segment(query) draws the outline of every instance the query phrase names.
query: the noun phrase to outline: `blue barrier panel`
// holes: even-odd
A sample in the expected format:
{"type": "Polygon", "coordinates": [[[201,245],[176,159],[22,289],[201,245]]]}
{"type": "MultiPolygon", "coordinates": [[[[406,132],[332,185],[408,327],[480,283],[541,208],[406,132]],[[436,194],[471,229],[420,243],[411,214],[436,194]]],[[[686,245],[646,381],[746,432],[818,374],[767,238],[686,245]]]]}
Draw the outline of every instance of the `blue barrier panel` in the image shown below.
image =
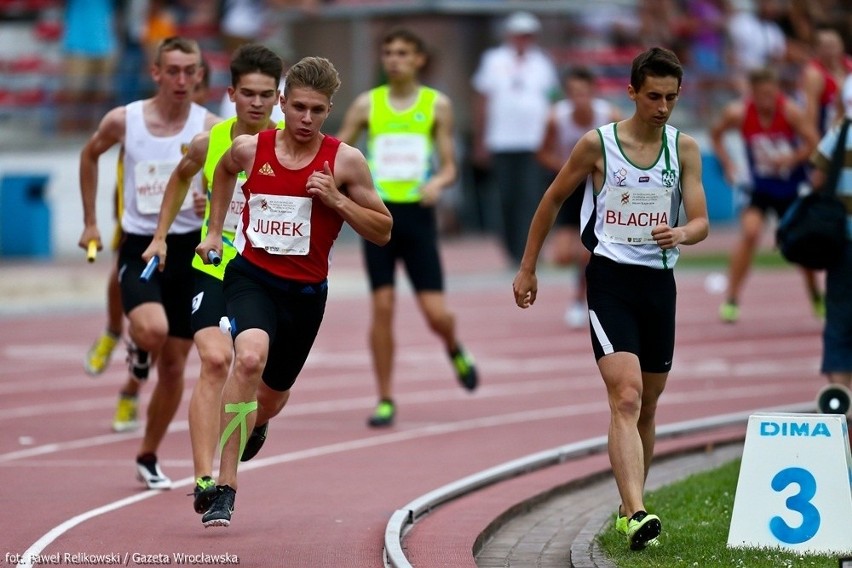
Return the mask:
{"type": "Polygon", "coordinates": [[[4,176],[0,182],[0,256],[38,257],[47,258],[51,257],[51,217],[49,208],[45,200],[45,191],[49,176],[42,174],[9,174],[4,176]]]}
{"type": "Polygon", "coordinates": [[[709,220],[714,221],[728,221],[735,219],[734,192],[725,180],[721,166],[717,158],[711,154],[702,154],[702,179],[706,195],[709,220]]]}

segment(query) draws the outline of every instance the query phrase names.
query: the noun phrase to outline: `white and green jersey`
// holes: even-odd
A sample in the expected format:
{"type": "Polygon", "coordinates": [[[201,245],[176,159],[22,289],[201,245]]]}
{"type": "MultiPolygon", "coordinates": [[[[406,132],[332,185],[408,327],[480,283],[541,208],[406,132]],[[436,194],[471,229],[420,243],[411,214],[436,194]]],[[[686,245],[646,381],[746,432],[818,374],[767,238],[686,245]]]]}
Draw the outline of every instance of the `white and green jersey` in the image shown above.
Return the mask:
{"type": "Polygon", "coordinates": [[[623,152],[617,138],[617,122],[597,128],[602,145],[604,160],[604,178],[602,187],[594,188],[588,183],[581,213],[581,225],[584,245],[595,254],[620,263],[662,269],[672,269],[680,256],[677,248],[662,250],[651,237],[651,230],[662,222],[674,227],[681,222],[680,213],[682,198],[679,157],[677,151],[679,130],[667,124],[662,131],[662,144],[659,154],[653,164],[643,167],[632,162],[623,152]],[[591,224],[594,231],[588,230],[591,224]]]}

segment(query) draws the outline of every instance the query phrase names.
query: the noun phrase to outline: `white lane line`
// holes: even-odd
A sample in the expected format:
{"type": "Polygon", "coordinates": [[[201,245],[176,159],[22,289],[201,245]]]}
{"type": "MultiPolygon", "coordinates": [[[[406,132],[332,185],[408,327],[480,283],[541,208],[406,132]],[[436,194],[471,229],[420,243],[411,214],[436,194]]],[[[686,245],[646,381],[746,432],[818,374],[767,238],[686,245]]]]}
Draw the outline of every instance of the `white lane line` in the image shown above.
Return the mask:
{"type": "MultiPolygon", "coordinates": [[[[501,427],[513,424],[592,414],[608,411],[608,404],[604,402],[585,402],[573,405],[531,410],[454,422],[431,425],[419,428],[320,446],[254,460],[240,466],[242,471],[247,471],[307,459],[355,450],[479,428],[501,427]]],[[[80,514],[56,526],[30,546],[22,555],[18,568],[32,568],[32,557],[37,557],[46,547],[69,530],[92,518],[127,506],[158,495],[159,491],[150,490],[129,498],[122,499],[95,509],[80,514]]],[[[666,398],[669,405],[673,402],[695,402],[703,400],[741,399],[753,396],[764,400],[769,393],[765,386],[754,386],[711,391],[674,393],[666,398]]],[[[194,483],[194,477],[186,477],[173,483],[173,488],[187,487],[194,483]]],[[[784,390],[781,384],[778,390],[784,390]]]]}

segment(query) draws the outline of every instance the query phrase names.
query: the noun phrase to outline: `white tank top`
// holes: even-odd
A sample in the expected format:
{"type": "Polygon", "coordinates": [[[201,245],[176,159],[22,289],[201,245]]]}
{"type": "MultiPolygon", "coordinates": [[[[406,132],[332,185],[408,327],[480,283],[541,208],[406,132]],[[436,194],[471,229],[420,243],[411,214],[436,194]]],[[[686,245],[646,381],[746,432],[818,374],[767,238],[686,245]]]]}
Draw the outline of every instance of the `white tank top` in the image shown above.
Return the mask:
{"type": "Polygon", "coordinates": [[[663,145],[654,164],[646,168],[635,165],[623,154],[617,140],[617,123],[611,123],[597,129],[601,139],[604,157],[604,183],[596,192],[588,184],[581,214],[584,244],[594,253],[620,263],[663,269],[673,268],[679,256],[679,249],[662,250],[649,235],[653,227],[662,222],[674,227],[682,222],[680,211],[682,197],[679,158],[677,151],[678,130],[666,124],[662,134],[663,145]],[[586,231],[589,223],[593,223],[593,232],[586,231]]]}
{"type": "Polygon", "coordinates": [[[608,101],[601,99],[592,99],[592,122],[588,125],[578,125],[573,119],[574,104],[570,100],[564,99],[554,103],[554,116],[557,127],[557,141],[559,153],[563,162],[567,160],[571,151],[585,133],[591,128],[595,128],[609,122],[612,115],[612,106],[608,101]]]}
{"type": "MultiPolygon", "coordinates": [[[[143,113],[143,101],[137,101],[126,105],[123,180],[124,209],[121,220],[122,229],[127,233],[141,235],[153,235],[157,225],[160,206],[167,181],[181,158],[186,152],[193,137],[204,130],[207,111],[204,107],[193,103],[188,117],[181,131],[175,135],[162,137],[151,135],[145,123],[143,113]]],[[[203,220],[192,211],[192,187],[180,211],[169,229],[169,234],[183,234],[199,230],[203,220]]]]}

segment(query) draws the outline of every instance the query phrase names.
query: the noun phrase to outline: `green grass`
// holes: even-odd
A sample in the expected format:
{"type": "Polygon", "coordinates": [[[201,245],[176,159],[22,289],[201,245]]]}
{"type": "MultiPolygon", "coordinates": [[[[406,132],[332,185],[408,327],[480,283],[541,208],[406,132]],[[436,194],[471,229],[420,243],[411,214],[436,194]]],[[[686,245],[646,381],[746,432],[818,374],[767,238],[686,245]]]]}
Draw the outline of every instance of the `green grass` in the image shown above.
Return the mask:
{"type": "Polygon", "coordinates": [[[597,537],[601,549],[617,567],[668,568],[682,567],[719,568],[774,568],[813,567],[838,568],[838,556],[816,555],[803,555],[778,549],[754,548],[727,548],[726,544],[740,464],[740,460],[735,460],[717,469],[693,475],[680,482],[649,493],[646,499],[646,507],[661,518],[663,525],[660,546],[637,552],[629,550],[625,536],[616,532],[612,523],[597,537]]]}
{"type": "MultiPolygon", "coordinates": [[[[677,262],[677,268],[715,268],[722,269],[727,268],[730,260],[730,253],[726,252],[693,254],[687,249],[682,249],[682,253],[677,262]]],[[[788,262],[775,250],[760,250],[756,252],[751,266],[755,268],[769,268],[790,267],[794,266],[788,262]]]]}

